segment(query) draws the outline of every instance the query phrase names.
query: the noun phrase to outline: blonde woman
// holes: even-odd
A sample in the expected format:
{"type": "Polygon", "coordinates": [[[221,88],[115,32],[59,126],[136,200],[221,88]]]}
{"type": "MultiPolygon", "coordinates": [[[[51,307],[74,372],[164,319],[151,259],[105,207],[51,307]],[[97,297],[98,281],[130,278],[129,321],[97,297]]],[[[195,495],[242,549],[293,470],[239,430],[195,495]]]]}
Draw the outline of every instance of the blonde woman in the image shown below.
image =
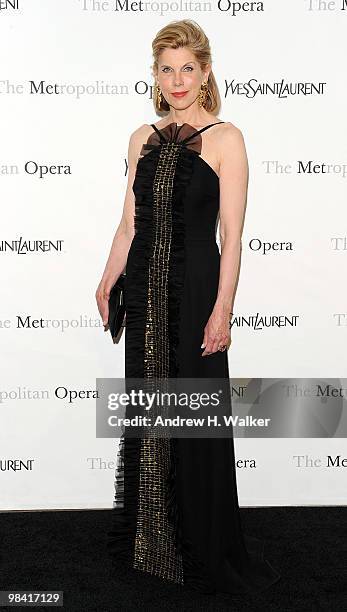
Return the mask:
{"type": "MultiPolygon", "coordinates": [[[[154,106],[161,120],[140,127],[131,134],[128,154],[129,174],[123,214],[96,295],[100,314],[106,326],[108,317],[108,300],[111,287],[126,267],[125,297],[126,313],[125,344],[125,378],[157,379],[176,378],[229,378],[227,351],[231,343],[230,322],[240,258],[242,229],[248,180],[248,163],[242,133],[234,124],[219,119],[220,97],[212,70],[209,40],[198,24],[189,19],[170,23],[159,31],[153,41],[154,106]],[[215,240],[218,218],[220,223],[221,255],[215,240]]],[[[263,557],[263,541],[243,534],[241,529],[235,471],[233,438],[124,438],[120,440],[115,486],[116,494],[109,539],[110,553],[129,568],[205,592],[247,593],[267,588],[281,576],[263,557]]]]}

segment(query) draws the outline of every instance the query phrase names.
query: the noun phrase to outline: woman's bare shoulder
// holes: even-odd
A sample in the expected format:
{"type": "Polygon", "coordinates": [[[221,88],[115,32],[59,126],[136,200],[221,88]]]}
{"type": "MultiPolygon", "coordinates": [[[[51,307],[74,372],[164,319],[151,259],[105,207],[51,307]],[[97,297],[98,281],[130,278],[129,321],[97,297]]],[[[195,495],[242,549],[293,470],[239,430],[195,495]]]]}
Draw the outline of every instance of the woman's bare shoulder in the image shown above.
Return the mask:
{"type": "Polygon", "coordinates": [[[150,125],[146,124],[142,124],[133,131],[130,136],[130,140],[135,141],[140,140],[145,137],[149,135],[153,130],[153,129],[150,125]]]}
{"type": "Polygon", "coordinates": [[[234,124],[235,123],[225,121],[218,129],[219,133],[218,138],[218,145],[219,149],[222,153],[231,148],[235,151],[240,151],[245,149],[245,143],[243,134],[241,128],[234,124]]]}
{"type": "Polygon", "coordinates": [[[136,162],[139,157],[142,145],[147,141],[152,129],[148,124],[143,124],[137,128],[130,134],[129,143],[129,157],[136,162]]]}
{"type": "Polygon", "coordinates": [[[242,132],[240,128],[235,124],[231,122],[227,121],[224,121],[220,127],[221,133],[225,134],[227,138],[235,137],[236,138],[242,136],[242,132]]]}

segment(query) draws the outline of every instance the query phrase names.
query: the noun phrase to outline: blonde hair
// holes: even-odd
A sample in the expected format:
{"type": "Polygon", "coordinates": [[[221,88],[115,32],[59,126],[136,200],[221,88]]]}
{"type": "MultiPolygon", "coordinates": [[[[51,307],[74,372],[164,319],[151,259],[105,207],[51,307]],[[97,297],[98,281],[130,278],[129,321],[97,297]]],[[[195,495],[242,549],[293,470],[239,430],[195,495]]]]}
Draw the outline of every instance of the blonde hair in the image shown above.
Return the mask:
{"type": "MultiPolygon", "coordinates": [[[[154,62],[152,68],[157,72],[160,53],[167,48],[176,49],[182,47],[188,47],[195,56],[200,65],[201,70],[205,69],[207,64],[211,64],[212,62],[210,46],[208,38],[200,26],[192,20],[181,20],[171,22],[160,30],[156,35],[152,43],[152,47],[154,62]]],[[[214,75],[211,68],[207,83],[207,93],[204,108],[208,111],[217,115],[219,113],[221,102],[219,91],[214,75]]],[[[155,82],[153,88],[154,93],[153,97],[154,107],[157,113],[170,110],[170,106],[162,95],[160,106],[158,105],[155,84],[155,82]]]]}

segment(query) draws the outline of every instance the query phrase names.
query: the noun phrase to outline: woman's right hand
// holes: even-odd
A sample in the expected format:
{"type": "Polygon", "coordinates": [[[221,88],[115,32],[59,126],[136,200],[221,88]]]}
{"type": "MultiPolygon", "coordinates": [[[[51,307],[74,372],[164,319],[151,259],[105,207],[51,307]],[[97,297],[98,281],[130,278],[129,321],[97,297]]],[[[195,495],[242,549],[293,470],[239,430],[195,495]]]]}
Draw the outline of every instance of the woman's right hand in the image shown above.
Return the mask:
{"type": "Polygon", "coordinates": [[[128,152],[128,178],[126,194],[123,209],[122,217],[112,242],[112,246],[106,264],[105,269],[95,295],[99,312],[106,330],[108,329],[109,304],[110,291],[126,265],[130,247],[135,234],[134,222],[135,208],[135,195],[133,189],[133,185],[136,173],[137,163],[144,138],[148,133],[149,126],[145,124],[132,133],[129,143],[128,152]]]}
{"type": "Polygon", "coordinates": [[[106,325],[108,324],[109,308],[109,298],[111,289],[114,284],[115,280],[109,278],[107,279],[102,279],[100,282],[95,295],[99,312],[105,327],[105,331],[107,331],[106,325]]]}

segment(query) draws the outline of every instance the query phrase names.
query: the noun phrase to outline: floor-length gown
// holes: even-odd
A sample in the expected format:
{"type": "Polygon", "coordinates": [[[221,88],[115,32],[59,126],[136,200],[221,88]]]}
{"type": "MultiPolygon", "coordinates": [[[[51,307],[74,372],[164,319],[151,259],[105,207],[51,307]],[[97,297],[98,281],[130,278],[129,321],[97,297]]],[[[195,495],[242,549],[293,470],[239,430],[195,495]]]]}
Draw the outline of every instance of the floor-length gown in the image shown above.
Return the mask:
{"type": "MultiPolygon", "coordinates": [[[[219,208],[219,177],[201,155],[203,130],[213,129],[214,123],[197,130],[188,124],[171,123],[160,130],[152,123],[153,131],[142,148],[133,186],[135,197],[135,233],[127,258],[125,292],[126,319],[125,338],[125,378],[199,378],[208,377],[229,378],[227,352],[218,352],[201,358],[204,329],[216,300],[219,278],[220,255],[216,239],[216,231],[219,208]]],[[[108,543],[110,554],[128,567],[205,592],[250,593],[267,588],[279,579],[280,575],[264,557],[264,541],[244,534],[241,527],[237,489],[233,437],[220,438],[177,438],[169,439],[120,438],[115,486],[115,500],[108,543]]]]}

